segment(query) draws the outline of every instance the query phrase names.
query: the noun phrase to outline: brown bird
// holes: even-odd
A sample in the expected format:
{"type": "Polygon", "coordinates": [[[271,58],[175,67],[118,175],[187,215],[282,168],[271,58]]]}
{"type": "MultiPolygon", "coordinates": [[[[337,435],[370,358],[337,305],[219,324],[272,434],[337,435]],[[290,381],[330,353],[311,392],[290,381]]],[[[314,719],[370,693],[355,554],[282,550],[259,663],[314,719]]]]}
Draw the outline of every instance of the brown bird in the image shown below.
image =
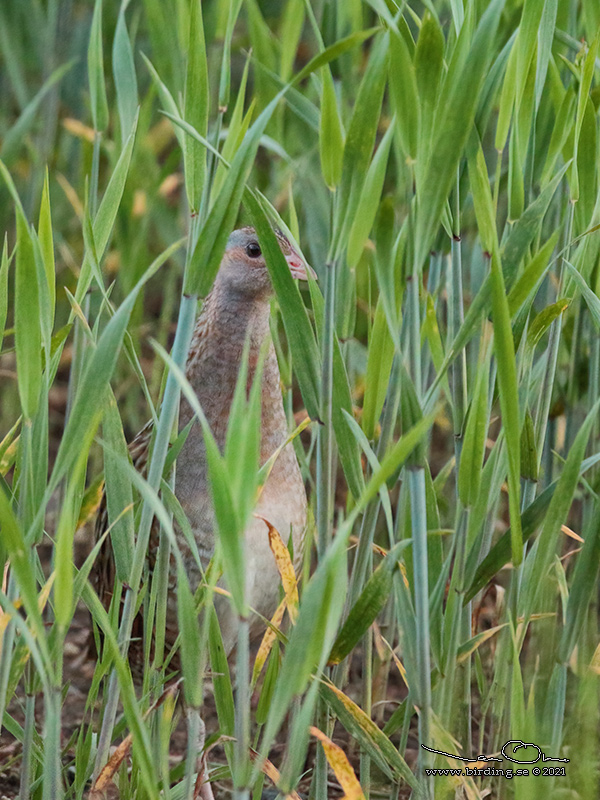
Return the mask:
{"type": "MultiPolygon", "coordinates": [[[[261,392],[261,435],[260,458],[262,464],[284,443],[289,433],[283,405],[278,364],[269,329],[270,301],[272,289],[266,264],[254,228],[247,227],[232,232],[213,287],[206,299],[196,323],[186,365],[186,376],[198,399],[220,450],[224,448],[231,405],[246,340],[249,344],[249,374],[251,378],[266,339],[268,343],[263,369],[261,392]]],[[[216,525],[210,490],[202,429],[197,420],[192,426],[176,461],[175,493],[190,523],[204,569],[214,554],[216,525]]],[[[255,512],[274,526],[286,543],[291,536],[297,558],[302,552],[306,519],[307,500],[304,485],[293,447],[290,443],[281,451],[264,486],[255,512]]],[[[263,520],[254,517],[245,532],[247,600],[250,606],[265,616],[270,616],[278,603],[279,580],[276,563],[269,546],[267,526],[263,520]]],[[[114,582],[114,557],[107,537],[96,573],[96,588],[105,605],[109,605],[114,582]]],[[[215,603],[227,654],[232,651],[237,639],[237,617],[227,597],[215,595],[215,603]]],[[[177,636],[176,561],[171,557],[170,588],[167,603],[167,644],[172,646],[177,636]]],[[[294,278],[306,280],[309,267],[283,234],[277,233],[279,243],[294,278]]],[[[145,472],[152,427],[147,425],[129,446],[136,469],[145,472]]],[[[196,589],[201,579],[200,571],[183,534],[176,525],[175,531],[192,589],[196,589]]],[[[188,402],[182,397],[179,416],[180,432],[193,419],[194,413],[188,402]]],[[[150,570],[155,563],[158,544],[158,523],[154,520],[148,556],[150,570]]],[[[105,503],[97,520],[97,536],[106,529],[108,522],[105,503]]],[[[130,652],[130,661],[141,659],[143,650],[135,647],[139,655],[130,652]]],[[[261,626],[251,623],[251,633],[261,626]]],[[[134,671],[142,665],[131,663],[134,671]]]]}

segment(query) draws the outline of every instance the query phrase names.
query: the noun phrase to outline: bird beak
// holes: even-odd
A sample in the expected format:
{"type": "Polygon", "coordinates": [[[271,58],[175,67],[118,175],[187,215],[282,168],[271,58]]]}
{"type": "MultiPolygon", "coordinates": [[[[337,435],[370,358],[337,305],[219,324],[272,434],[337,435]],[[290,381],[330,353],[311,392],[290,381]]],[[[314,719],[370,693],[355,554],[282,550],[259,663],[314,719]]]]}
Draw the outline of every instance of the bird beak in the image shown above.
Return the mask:
{"type": "Polygon", "coordinates": [[[308,272],[316,280],[318,279],[316,272],[295,252],[293,252],[285,256],[293,278],[306,281],[308,280],[308,272]]]}

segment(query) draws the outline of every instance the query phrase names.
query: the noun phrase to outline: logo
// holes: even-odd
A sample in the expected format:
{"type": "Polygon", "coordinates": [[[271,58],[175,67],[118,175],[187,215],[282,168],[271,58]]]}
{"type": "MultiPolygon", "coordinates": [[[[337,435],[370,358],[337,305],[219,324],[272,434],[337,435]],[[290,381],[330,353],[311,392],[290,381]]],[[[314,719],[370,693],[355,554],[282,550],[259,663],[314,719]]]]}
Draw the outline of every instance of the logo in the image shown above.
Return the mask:
{"type": "Polygon", "coordinates": [[[566,776],[565,767],[542,766],[533,766],[539,763],[556,762],[568,763],[570,759],[547,756],[536,743],[526,743],[520,740],[510,740],[504,744],[500,751],[503,757],[481,754],[476,757],[468,757],[442,751],[422,745],[420,746],[429,752],[472,764],[472,767],[466,766],[461,769],[425,769],[427,776],[467,775],[472,776],[498,776],[507,778],[533,776],[566,776]],[[505,760],[516,764],[532,766],[532,769],[522,768],[501,768],[493,766],[479,766],[484,762],[497,762],[501,763],[505,760]]]}

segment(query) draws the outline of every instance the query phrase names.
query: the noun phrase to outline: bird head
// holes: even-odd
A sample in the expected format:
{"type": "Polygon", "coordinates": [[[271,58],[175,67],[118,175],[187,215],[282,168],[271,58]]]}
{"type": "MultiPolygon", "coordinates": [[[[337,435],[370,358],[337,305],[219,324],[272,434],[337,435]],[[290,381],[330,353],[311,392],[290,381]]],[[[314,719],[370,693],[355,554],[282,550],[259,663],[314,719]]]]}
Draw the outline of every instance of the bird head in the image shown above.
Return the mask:
{"type": "MultiPolygon", "coordinates": [[[[251,227],[245,227],[231,232],[218,276],[219,283],[228,290],[251,298],[267,296],[273,291],[266,264],[255,229],[251,227]]],[[[293,278],[307,280],[308,271],[316,279],[316,274],[282,232],[277,231],[276,236],[293,278]]]]}

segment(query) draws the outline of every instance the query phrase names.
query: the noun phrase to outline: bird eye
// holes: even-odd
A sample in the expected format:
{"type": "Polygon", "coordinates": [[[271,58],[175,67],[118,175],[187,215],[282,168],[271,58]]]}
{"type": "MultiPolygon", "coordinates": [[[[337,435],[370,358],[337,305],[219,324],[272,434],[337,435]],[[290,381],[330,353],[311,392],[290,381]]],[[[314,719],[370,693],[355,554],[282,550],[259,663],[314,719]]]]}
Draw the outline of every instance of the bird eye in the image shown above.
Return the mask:
{"type": "Polygon", "coordinates": [[[252,242],[246,246],[246,251],[247,255],[251,258],[258,258],[261,254],[261,249],[257,242],[252,242]]]}

